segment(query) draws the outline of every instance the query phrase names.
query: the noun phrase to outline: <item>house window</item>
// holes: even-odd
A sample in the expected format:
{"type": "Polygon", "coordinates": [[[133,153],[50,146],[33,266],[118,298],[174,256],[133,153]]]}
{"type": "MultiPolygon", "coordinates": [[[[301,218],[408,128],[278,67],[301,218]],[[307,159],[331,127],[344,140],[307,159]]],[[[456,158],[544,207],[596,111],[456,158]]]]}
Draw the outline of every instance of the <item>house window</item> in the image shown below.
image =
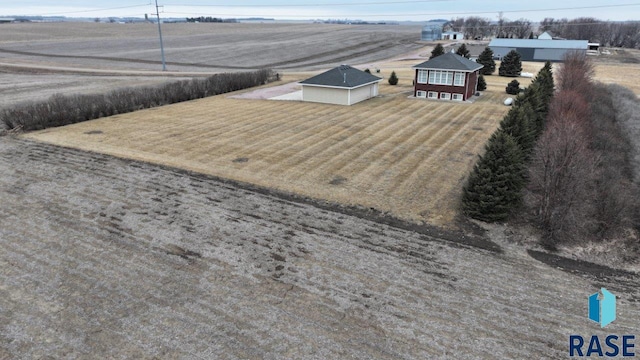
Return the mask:
{"type": "Polygon", "coordinates": [[[463,95],[461,94],[452,94],[452,100],[457,101],[463,101],[463,95]]]}
{"type": "Polygon", "coordinates": [[[417,91],[416,93],[416,97],[423,98],[425,98],[427,94],[426,93],[425,91],[417,91]]]}
{"type": "Polygon", "coordinates": [[[430,91],[428,93],[428,98],[431,99],[438,99],[438,92],[434,92],[430,91]]]}
{"type": "Polygon", "coordinates": [[[451,98],[451,94],[449,93],[440,93],[440,99],[446,100],[450,100],[451,98]]]}
{"type": "Polygon", "coordinates": [[[427,83],[427,70],[418,70],[418,77],[417,79],[418,83],[425,84],[427,83]]]}
{"type": "Polygon", "coordinates": [[[454,85],[457,86],[464,86],[465,84],[465,73],[456,72],[455,74],[454,81],[454,85]]]}
{"type": "Polygon", "coordinates": [[[435,70],[431,70],[430,72],[429,70],[429,84],[442,85],[451,85],[453,80],[454,72],[448,71],[435,70]]]}

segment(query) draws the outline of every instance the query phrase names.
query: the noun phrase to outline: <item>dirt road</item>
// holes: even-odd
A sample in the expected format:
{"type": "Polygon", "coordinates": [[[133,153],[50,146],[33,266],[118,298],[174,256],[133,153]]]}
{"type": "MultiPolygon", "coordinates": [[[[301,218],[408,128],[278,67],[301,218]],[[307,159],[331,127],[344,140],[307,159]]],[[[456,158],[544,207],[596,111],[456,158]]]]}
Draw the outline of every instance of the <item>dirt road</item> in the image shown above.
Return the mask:
{"type": "Polygon", "coordinates": [[[606,279],[580,273],[570,274],[533,259],[520,249],[502,243],[503,252],[478,249],[272,196],[195,174],[3,136],[0,145],[0,358],[112,358],[259,359],[292,358],[321,359],[356,358],[360,359],[497,358],[565,357],[569,334],[637,333],[640,320],[639,280],[613,274],[606,279]],[[587,319],[587,296],[603,285],[618,296],[618,319],[604,330],[587,319]]]}

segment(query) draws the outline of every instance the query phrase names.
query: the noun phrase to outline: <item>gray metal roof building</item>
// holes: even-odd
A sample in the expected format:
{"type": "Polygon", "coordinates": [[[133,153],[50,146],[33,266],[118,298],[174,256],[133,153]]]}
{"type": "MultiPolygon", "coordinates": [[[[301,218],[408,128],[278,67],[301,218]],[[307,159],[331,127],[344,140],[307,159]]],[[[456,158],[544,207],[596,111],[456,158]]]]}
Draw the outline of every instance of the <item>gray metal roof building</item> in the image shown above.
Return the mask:
{"type": "Polygon", "coordinates": [[[454,53],[449,52],[414,66],[412,67],[415,69],[435,69],[456,70],[468,72],[476,71],[484,66],[454,53]]]}
{"type": "Polygon", "coordinates": [[[588,46],[588,40],[558,40],[536,39],[493,39],[489,45],[495,56],[502,58],[511,50],[515,50],[520,54],[523,61],[562,61],[566,53],[576,51],[586,53],[588,46]]]}

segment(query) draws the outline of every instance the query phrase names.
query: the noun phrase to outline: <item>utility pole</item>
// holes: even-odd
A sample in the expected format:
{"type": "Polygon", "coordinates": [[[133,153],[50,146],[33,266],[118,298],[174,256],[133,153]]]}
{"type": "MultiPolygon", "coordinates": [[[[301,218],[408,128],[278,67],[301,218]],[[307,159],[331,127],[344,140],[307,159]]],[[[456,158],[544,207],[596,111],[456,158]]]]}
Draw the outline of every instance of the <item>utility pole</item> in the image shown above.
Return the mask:
{"type": "Polygon", "coordinates": [[[162,60],[162,71],[167,71],[166,67],[165,56],[164,51],[162,34],[161,27],[161,23],[159,13],[159,9],[158,2],[159,1],[155,0],[156,12],[158,24],[159,35],[161,52],[162,60]]]}

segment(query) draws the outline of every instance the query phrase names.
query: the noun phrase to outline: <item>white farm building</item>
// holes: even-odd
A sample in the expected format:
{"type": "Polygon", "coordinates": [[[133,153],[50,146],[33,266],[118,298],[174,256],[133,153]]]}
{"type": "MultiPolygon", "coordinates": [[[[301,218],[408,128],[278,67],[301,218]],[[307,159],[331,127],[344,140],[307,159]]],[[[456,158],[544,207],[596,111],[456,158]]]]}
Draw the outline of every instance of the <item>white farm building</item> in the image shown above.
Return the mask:
{"type": "Polygon", "coordinates": [[[351,105],[368,99],[377,96],[379,92],[379,83],[383,79],[347,65],[342,65],[300,82],[302,86],[302,95],[303,101],[343,105],[351,105]]]}

